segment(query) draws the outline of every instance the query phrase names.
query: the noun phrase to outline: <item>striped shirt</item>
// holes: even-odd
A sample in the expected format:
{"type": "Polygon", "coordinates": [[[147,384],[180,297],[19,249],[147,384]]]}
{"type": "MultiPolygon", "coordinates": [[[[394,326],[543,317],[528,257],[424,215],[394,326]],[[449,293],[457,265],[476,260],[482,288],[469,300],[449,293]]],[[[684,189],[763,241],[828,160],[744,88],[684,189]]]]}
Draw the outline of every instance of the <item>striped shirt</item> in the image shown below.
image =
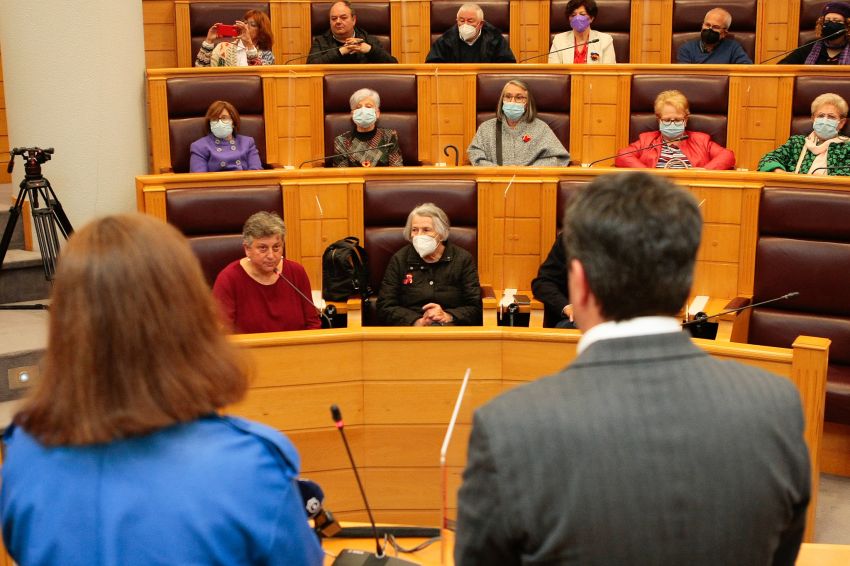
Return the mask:
{"type": "Polygon", "coordinates": [[[692,167],[691,163],[678,146],[671,144],[665,142],[661,149],[661,153],[655,167],[658,168],[685,169],[692,167]]]}

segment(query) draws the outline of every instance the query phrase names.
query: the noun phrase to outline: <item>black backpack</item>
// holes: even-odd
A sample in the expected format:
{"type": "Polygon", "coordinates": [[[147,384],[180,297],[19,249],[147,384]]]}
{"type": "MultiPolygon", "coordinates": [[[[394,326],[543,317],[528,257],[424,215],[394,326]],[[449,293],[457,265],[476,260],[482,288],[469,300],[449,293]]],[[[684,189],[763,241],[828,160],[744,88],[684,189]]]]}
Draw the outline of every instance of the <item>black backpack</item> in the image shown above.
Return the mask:
{"type": "Polygon", "coordinates": [[[349,236],[328,246],[322,255],[322,298],[328,301],[347,301],[351,296],[359,295],[365,298],[371,294],[371,290],[368,285],[368,259],[366,251],[360,246],[358,237],[349,236]]]}

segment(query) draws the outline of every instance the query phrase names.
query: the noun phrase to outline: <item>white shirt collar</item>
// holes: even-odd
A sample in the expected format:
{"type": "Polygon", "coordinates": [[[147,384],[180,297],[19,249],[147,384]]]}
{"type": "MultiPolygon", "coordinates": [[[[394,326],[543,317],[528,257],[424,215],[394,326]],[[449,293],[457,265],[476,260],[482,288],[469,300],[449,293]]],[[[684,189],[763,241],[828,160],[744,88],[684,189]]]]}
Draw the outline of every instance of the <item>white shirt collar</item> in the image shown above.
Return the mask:
{"type": "Polygon", "coordinates": [[[577,350],[579,354],[595,342],[609,339],[678,332],[682,331],[681,324],[676,318],[664,316],[646,316],[620,321],[606,321],[595,326],[583,334],[578,343],[577,350]]]}

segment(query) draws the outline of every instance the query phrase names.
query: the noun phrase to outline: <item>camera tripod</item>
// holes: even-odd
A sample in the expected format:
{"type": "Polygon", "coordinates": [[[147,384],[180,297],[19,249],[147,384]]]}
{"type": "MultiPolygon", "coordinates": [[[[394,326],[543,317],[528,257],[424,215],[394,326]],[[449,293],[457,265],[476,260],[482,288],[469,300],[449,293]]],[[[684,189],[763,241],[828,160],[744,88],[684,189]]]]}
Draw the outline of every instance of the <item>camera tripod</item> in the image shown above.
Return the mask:
{"type": "MultiPolygon", "coordinates": [[[[9,173],[13,172],[15,156],[21,155],[25,163],[25,177],[20,184],[20,189],[14,205],[9,209],[9,220],[0,242],[0,276],[3,275],[2,267],[18,220],[22,213],[25,200],[29,201],[35,231],[39,247],[44,273],[46,280],[52,282],[55,274],[56,262],[60,247],[59,232],[66,241],[73,229],[58,198],[54,192],[49,181],[42,176],[41,165],[51,158],[54,148],[43,149],[36,147],[31,148],[13,148],[10,152],[10,160],[7,167],[9,173]]],[[[10,305],[0,306],[0,310],[25,309],[43,309],[48,307],[42,304],[20,306],[10,305]]]]}

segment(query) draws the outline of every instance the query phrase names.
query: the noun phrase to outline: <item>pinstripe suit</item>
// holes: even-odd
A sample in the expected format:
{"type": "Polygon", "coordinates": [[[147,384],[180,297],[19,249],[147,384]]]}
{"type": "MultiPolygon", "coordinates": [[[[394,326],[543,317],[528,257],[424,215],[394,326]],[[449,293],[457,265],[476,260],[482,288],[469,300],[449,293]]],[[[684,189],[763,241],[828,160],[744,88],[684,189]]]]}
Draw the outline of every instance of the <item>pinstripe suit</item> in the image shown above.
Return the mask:
{"type": "Polygon", "coordinates": [[[468,461],[459,495],[455,556],[458,566],[473,564],[763,565],[793,564],[801,541],[810,486],[808,454],[802,438],[802,411],[797,391],[791,382],[752,367],[713,359],[691,343],[684,332],[603,340],[592,344],[564,371],[505,393],[476,412],[469,447],[468,461]]]}

